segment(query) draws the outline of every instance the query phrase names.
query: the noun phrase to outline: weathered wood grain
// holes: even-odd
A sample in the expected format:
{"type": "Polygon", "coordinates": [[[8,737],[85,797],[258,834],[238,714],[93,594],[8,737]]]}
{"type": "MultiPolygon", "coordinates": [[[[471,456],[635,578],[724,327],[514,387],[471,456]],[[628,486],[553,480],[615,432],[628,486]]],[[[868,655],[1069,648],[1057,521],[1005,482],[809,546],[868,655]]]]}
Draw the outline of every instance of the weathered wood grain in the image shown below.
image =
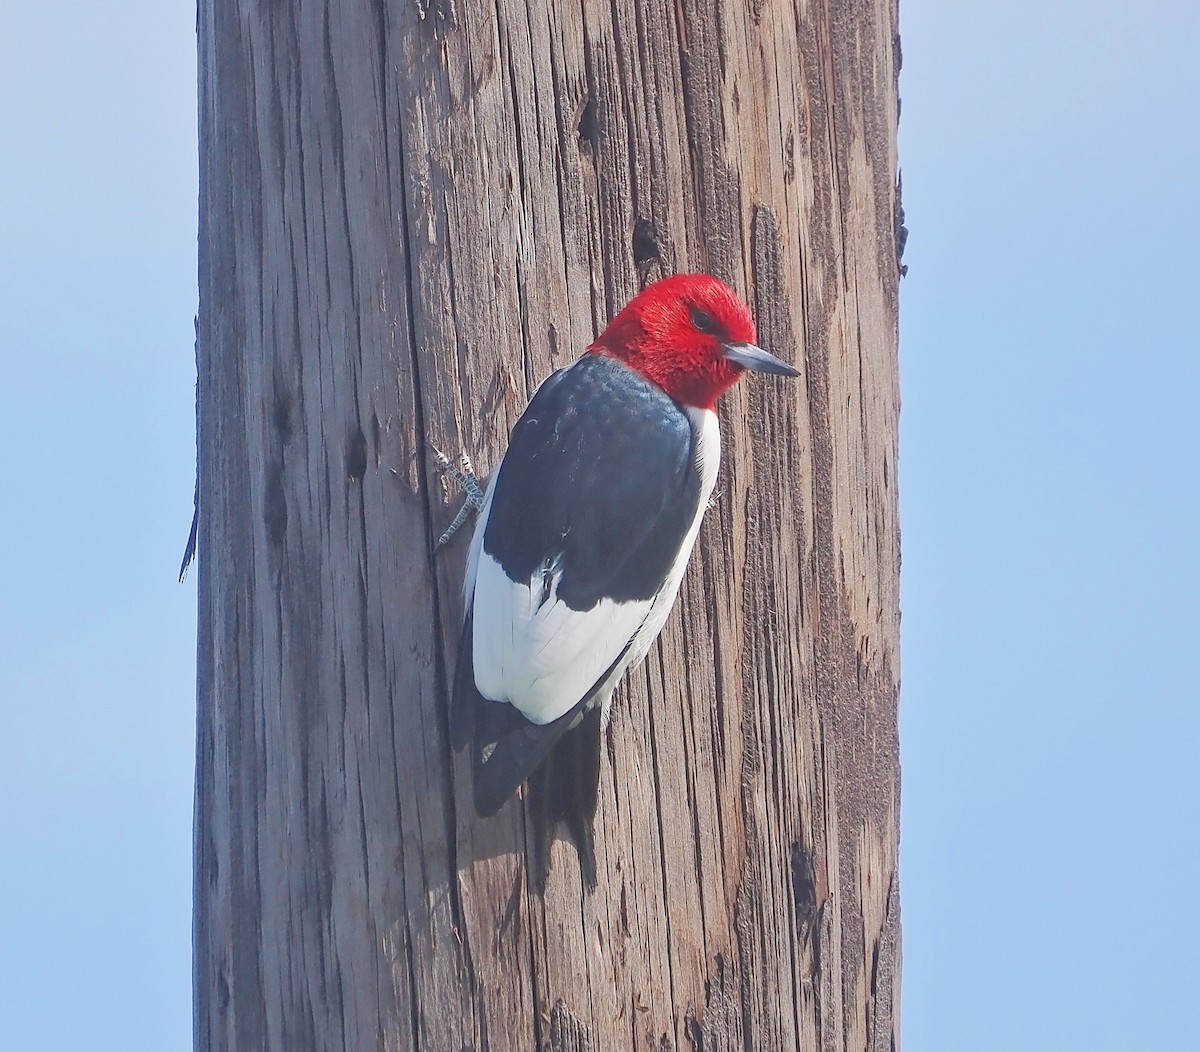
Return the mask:
{"type": "Polygon", "coordinates": [[[895,0],[616,0],[570,4],[467,0],[200,0],[201,183],[199,364],[200,608],[195,920],[197,1050],[442,1050],[893,1049],[898,1042],[898,690],[896,70],[895,0]],[[466,766],[449,752],[445,698],[456,642],[464,543],[433,560],[430,545],[454,511],[432,473],[427,440],[493,467],[529,394],[551,370],[571,360],[645,280],[687,268],[717,273],[749,296],[764,346],[803,367],[802,382],[748,378],[725,400],[722,499],[709,515],[675,614],[647,663],[619,690],[606,745],[598,820],[599,890],[585,896],[573,851],[560,843],[544,900],[531,895],[524,879],[525,828],[519,802],[485,823],[472,815],[466,766]]]}

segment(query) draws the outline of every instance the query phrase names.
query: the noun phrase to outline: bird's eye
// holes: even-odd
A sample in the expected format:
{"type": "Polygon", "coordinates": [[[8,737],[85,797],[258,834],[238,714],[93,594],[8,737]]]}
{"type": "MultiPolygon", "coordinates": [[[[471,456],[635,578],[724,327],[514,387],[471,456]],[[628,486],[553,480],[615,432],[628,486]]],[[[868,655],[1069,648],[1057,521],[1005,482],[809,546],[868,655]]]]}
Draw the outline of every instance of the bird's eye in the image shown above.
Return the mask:
{"type": "Polygon", "coordinates": [[[693,326],[698,332],[709,334],[717,334],[719,326],[712,314],[702,308],[692,305],[690,309],[690,319],[693,326]]]}

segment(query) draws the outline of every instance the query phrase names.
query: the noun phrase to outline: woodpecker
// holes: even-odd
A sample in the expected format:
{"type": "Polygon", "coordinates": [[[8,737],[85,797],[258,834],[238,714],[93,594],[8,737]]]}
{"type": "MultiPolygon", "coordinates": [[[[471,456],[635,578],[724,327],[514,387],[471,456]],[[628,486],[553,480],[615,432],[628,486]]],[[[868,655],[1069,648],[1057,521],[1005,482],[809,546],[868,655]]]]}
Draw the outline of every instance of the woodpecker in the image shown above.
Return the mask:
{"type": "Polygon", "coordinates": [[[708,274],[681,274],[652,283],[627,304],[580,358],[544,381],[514,428],[506,454],[476,501],[480,507],[465,571],[465,615],[453,693],[453,736],[459,750],[471,743],[475,807],[480,816],[494,815],[525,780],[535,855],[534,886],[545,887],[551,831],[562,822],[577,847],[585,881],[595,887],[593,824],[598,794],[601,738],[615,686],[627,670],[641,662],[664,626],[680,585],[716,480],[721,450],[715,401],[746,369],[794,377],[799,371],[757,346],[752,314],[733,290],[708,274]]]}

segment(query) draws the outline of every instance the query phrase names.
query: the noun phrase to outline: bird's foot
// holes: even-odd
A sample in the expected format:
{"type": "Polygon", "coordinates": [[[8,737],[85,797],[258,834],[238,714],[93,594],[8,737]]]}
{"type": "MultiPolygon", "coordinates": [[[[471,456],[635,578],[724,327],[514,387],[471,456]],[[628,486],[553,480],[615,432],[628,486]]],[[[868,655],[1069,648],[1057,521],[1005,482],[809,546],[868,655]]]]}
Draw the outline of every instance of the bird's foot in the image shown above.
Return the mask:
{"type": "Polygon", "coordinates": [[[705,510],[706,512],[710,511],[717,506],[723,494],[723,489],[716,489],[711,495],[706,504],[705,510]]]}
{"type": "Polygon", "coordinates": [[[484,489],[477,476],[469,455],[464,451],[460,453],[459,463],[456,467],[442,451],[431,444],[430,446],[439,474],[449,479],[465,493],[465,500],[450,524],[435,543],[434,550],[439,550],[457,533],[472,512],[480,510],[484,502],[484,489]]]}

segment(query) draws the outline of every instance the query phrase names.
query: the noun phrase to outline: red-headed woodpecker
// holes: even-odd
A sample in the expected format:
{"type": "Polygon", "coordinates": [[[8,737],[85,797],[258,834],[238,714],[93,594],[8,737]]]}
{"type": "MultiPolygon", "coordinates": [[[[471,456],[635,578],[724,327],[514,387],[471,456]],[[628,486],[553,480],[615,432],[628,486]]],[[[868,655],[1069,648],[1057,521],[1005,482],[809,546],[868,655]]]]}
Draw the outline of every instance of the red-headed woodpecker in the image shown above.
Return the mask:
{"type": "Polygon", "coordinates": [[[554,373],[541,385],[513,431],[507,452],[483,494],[465,577],[466,616],[454,689],[456,747],[473,740],[474,802],[479,815],[493,815],[527,778],[539,885],[545,881],[551,827],[563,821],[576,844],[588,886],[596,882],[592,827],[598,792],[601,732],[616,684],[627,670],[644,659],[673,605],[716,478],[721,448],[715,401],[746,369],[797,377],[797,370],[755,345],[755,327],[748,308],[728,286],[708,275],[679,275],[655,282],[633,298],[577,362],[554,373]]]}

